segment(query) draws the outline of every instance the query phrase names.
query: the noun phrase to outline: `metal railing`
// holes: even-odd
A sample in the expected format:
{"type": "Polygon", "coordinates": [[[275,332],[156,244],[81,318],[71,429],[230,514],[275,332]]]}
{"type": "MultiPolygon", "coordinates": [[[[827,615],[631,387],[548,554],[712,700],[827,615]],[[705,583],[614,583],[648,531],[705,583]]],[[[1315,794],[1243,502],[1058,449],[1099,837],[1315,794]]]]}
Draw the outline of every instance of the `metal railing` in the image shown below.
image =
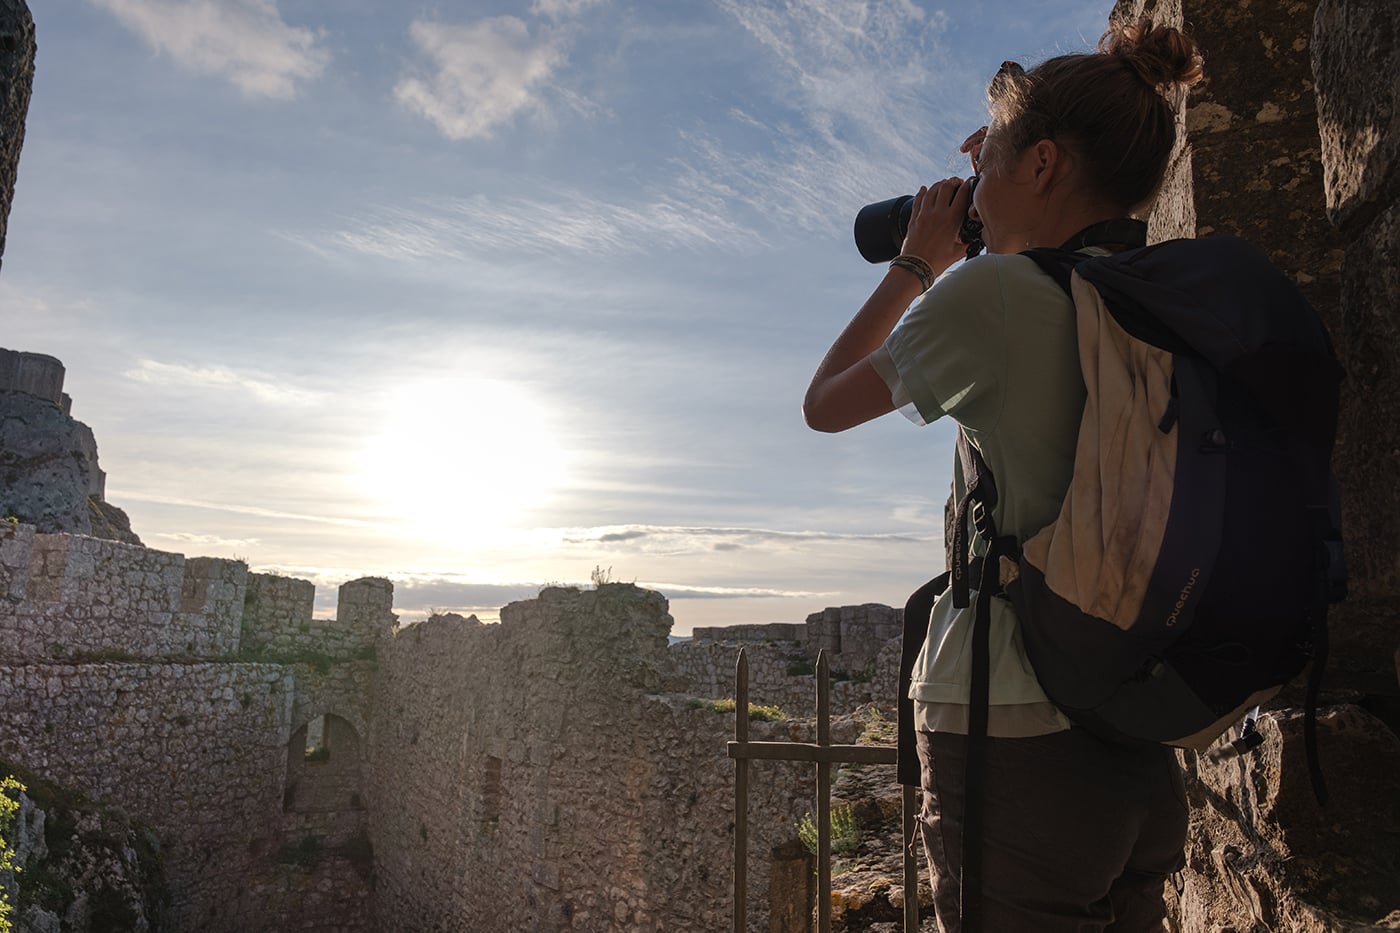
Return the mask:
{"type": "MultiPolygon", "coordinates": [[[[831,772],[833,764],[896,764],[895,747],[830,744],[830,692],[829,667],[825,650],[819,652],[816,667],[816,743],[748,741],[749,717],[748,660],[742,647],[737,658],[735,688],[735,739],[728,743],[728,757],[735,759],[734,933],[747,933],[747,875],[749,762],[755,760],[815,762],[817,770],[816,806],[818,835],[817,856],[817,933],[830,933],[832,920],[831,877],[831,772]]],[[[906,933],[918,931],[917,863],[909,845],[915,827],[917,788],[902,787],[904,927],[906,933]]]]}

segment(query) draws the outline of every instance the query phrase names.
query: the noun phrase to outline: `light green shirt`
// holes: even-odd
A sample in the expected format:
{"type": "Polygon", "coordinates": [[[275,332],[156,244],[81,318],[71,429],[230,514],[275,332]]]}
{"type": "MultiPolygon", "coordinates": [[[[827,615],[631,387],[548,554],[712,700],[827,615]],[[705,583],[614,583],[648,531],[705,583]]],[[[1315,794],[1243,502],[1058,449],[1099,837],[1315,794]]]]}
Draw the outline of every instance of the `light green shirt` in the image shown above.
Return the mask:
{"type": "MultiPolygon", "coordinates": [[[[1079,365],[1074,308],[1068,296],[1032,260],[1020,255],[988,255],[968,261],[938,281],[912,308],[885,344],[869,358],[889,387],[894,404],[917,424],[928,424],[948,414],[969,434],[993,473],[999,498],[993,514],[999,532],[1024,540],[1056,519],[1070,480],[1085,392],[1079,365]]],[[[916,702],[916,727],[933,731],[965,732],[970,679],[973,609],[954,609],[950,590],[939,598],[931,612],[926,640],[913,672],[910,695],[916,702]]],[[[992,600],[989,733],[1012,738],[1068,729],[1069,722],[1048,700],[1031,670],[1011,603],[1001,597],[992,600]]],[[[963,494],[963,480],[955,462],[955,497],[963,494]]],[[[986,548],[973,534],[976,553],[986,548]]]]}

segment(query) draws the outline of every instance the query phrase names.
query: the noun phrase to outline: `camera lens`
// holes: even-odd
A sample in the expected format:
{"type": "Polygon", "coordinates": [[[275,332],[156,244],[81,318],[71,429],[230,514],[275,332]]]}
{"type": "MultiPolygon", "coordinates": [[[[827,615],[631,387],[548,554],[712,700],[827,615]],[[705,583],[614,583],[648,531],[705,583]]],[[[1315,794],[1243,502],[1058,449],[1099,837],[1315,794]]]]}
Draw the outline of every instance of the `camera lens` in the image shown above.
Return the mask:
{"type": "MultiPolygon", "coordinates": [[[[857,248],[863,258],[872,263],[886,262],[898,256],[901,251],[911,218],[914,200],[912,195],[906,195],[867,205],[858,211],[854,226],[854,237],[857,248]]],[[[967,246],[966,258],[970,259],[982,252],[985,247],[981,239],[982,224],[965,214],[959,232],[959,239],[967,246]]],[[[971,197],[981,176],[975,176],[969,180],[968,207],[970,213],[971,197]]]]}
{"type": "Polygon", "coordinates": [[[913,195],[904,195],[889,200],[867,205],[858,212],[854,226],[854,236],[857,248],[863,258],[872,263],[886,262],[895,258],[900,253],[912,213],[913,195]]]}

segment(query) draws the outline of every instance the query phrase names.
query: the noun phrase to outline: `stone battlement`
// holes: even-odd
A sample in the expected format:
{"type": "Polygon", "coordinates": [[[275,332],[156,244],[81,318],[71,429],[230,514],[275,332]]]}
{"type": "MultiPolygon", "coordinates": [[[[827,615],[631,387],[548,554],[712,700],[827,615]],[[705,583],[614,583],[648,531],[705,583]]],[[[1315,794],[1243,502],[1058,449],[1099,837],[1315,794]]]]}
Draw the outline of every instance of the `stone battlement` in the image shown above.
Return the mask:
{"type": "Polygon", "coordinates": [[[64,414],[69,414],[70,401],[67,395],[63,392],[65,369],[61,361],[49,355],[24,351],[16,351],[0,348],[0,392],[11,391],[23,392],[52,402],[63,410],[64,414]]]}
{"type": "Polygon", "coordinates": [[[335,620],[312,618],[313,585],[308,581],[251,573],[243,561],[185,555],[79,535],[38,533],[32,525],[8,523],[0,527],[0,658],[10,661],[56,661],[87,657],[222,659],[313,654],[345,659],[367,656],[394,624],[391,583],[384,579],[366,578],[343,584],[335,620]]]}

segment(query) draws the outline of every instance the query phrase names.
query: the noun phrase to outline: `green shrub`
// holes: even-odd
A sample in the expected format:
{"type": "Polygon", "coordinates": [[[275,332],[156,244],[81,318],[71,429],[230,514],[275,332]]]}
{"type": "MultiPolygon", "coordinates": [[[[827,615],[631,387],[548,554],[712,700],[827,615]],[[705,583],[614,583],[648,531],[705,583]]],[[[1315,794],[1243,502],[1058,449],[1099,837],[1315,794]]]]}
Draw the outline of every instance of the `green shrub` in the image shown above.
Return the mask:
{"type": "MultiPolygon", "coordinates": [[[[15,852],[10,831],[19,809],[19,796],[26,788],[15,776],[9,775],[0,781],[0,875],[16,873],[21,870],[14,863],[15,852]]],[[[13,908],[7,895],[0,889],[0,933],[11,933],[13,928],[10,916],[13,908]]]]}
{"type": "MultiPolygon", "coordinates": [[[[845,803],[837,803],[831,807],[831,853],[838,854],[854,850],[861,842],[861,833],[852,805],[845,803]]],[[[809,811],[797,825],[798,838],[813,855],[818,855],[819,832],[813,816],[809,811]]]]}
{"type": "Polygon", "coordinates": [[[795,660],[788,664],[785,670],[786,676],[811,676],[815,674],[815,665],[809,660],[795,660]]]}
{"type": "MultiPolygon", "coordinates": [[[[750,721],[784,721],[790,718],[781,708],[775,705],[760,705],[750,703],[748,717],[750,721]]],[[[693,709],[709,709],[715,712],[724,713],[734,713],[737,705],[733,698],[725,698],[714,700],[709,700],[694,698],[687,702],[687,707],[693,709]]]]}

